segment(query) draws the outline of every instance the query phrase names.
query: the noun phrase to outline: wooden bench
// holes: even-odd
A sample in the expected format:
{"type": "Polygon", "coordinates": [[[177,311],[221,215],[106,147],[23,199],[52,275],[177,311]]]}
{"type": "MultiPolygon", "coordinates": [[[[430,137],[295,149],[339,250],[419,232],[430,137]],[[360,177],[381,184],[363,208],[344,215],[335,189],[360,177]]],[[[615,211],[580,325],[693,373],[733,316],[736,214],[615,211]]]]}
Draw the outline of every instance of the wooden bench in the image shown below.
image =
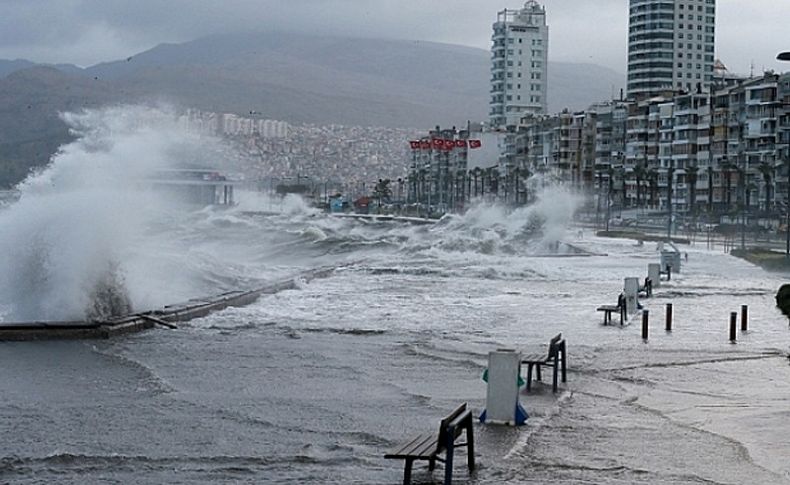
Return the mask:
{"type": "Polygon", "coordinates": [[[561,365],[562,377],[562,383],[567,382],[566,373],[566,342],[559,333],[550,340],[546,353],[526,355],[522,356],[521,364],[527,364],[527,370],[526,389],[529,391],[531,387],[532,370],[534,366],[536,370],[536,380],[541,382],[541,366],[551,364],[553,367],[553,392],[557,392],[558,382],[558,375],[561,365]]]}
{"type": "Polygon", "coordinates": [[[604,312],[604,325],[611,324],[611,315],[614,313],[618,313],[620,317],[620,324],[623,325],[624,323],[624,307],[617,305],[602,305],[597,308],[597,312],[598,311],[604,312]]]}
{"type": "Polygon", "coordinates": [[[473,422],[471,413],[465,402],[447,416],[441,420],[438,435],[430,432],[417,435],[384,455],[384,459],[400,459],[405,460],[403,484],[410,485],[412,465],[415,460],[429,461],[429,470],[433,471],[437,461],[444,463],[445,471],[444,485],[450,485],[452,481],[453,461],[455,448],[467,446],[468,466],[470,472],[475,470],[474,453],[473,422]],[[455,443],[464,431],[466,431],[466,442],[455,443]],[[444,452],[445,458],[439,457],[444,452]]]}

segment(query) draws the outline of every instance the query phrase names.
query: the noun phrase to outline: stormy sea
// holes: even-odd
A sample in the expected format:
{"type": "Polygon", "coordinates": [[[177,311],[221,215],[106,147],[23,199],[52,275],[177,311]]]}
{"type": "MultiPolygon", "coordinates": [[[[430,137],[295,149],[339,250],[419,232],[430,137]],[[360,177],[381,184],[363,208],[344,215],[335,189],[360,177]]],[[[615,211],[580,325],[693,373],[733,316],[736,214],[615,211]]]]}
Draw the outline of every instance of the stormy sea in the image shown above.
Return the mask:
{"type": "MultiPolygon", "coordinates": [[[[334,217],[312,208],[299,198],[271,199],[259,193],[239,192],[237,207],[184,208],[144,183],[150,172],[189,161],[208,163],[226,155],[216,141],[183,132],[169,111],[134,106],[64,115],[78,138],[61,149],[49,166],[19,185],[20,199],[0,208],[0,318],[4,321],[89,319],[120,312],[153,309],[169,304],[295,277],[296,287],[168,329],[160,328],[108,340],[0,343],[0,483],[238,483],[393,484],[402,482],[403,464],[382,455],[412,434],[436,430],[439,419],[465,401],[477,416],[485,408],[486,384],[481,378],[490,351],[503,348],[537,352],[560,331],[568,344],[568,380],[553,394],[548,373],[519,399],[531,417],[520,427],[474,424],[478,470],[470,475],[460,459],[455,468],[454,483],[465,484],[783,484],[790,483],[790,374],[787,319],[775,308],[774,294],[785,279],[715,249],[687,245],[682,271],[641,302],[651,315],[650,340],[642,341],[639,315],[622,325],[604,326],[597,306],[616,303],[625,277],[645,278],[648,264],[658,262],[657,245],[594,237],[594,231],[573,226],[573,214],[581,200],[561,187],[545,186],[536,204],[515,210],[479,201],[465,213],[424,225],[334,217]],[[734,345],[728,338],[729,314],[749,305],[749,328],[734,345]],[[674,304],[674,331],[663,331],[665,304],[674,304]],[[335,269],[323,277],[305,281],[299,275],[318,267],[335,269]]],[[[443,471],[415,465],[413,483],[442,483],[443,471]]]]}

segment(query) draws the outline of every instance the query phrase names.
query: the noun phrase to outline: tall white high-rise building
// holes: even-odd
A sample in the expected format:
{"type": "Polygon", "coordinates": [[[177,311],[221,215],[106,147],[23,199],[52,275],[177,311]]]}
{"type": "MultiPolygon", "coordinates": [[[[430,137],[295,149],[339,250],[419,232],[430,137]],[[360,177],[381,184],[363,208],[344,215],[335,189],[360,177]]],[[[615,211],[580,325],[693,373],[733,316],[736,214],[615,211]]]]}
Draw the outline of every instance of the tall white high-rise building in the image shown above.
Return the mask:
{"type": "Polygon", "coordinates": [[[716,0],[630,0],[628,58],[628,96],[635,98],[644,98],[661,92],[682,90],[686,92],[707,91],[712,81],[715,51],[715,24],[716,0]]]}
{"type": "Polygon", "coordinates": [[[529,0],[520,11],[506,9],[498,13],[497,20],[493,25],[492,46],[490,120],[492,127],[503,127],[518,124],[521,118],[529,114],[545,114],[547,110],[548,29],[545,9],[536,0],[529,0]]]}

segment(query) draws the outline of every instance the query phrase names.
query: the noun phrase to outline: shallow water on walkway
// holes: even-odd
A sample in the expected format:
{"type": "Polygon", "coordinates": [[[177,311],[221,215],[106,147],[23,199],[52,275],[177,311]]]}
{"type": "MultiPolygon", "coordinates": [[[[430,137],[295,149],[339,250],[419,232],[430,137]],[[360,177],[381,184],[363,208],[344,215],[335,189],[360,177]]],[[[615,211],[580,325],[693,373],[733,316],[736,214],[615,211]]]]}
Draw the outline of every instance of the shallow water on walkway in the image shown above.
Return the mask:
{"type": "MultiPolygon", "coordinates": [[[[231,214],[211,216],[206,226],[227,230],[183,235],[210,277],[189,291],[207,293],[219,281],[223,289],[277,279],[322,264],[346,264],[330,276],[184,325],[178,330],[159,329],[111,341],[0,344],[0,434],[0,482],[117,483],[400,483],[403,464],[383,459],[384,451],[412,433],[435,429],[438,419],[460,402],[468,402],[476,414],[485,406],[485,383],[480,379],[488,352],[501,347],[538,350],[559,331],[568,341],[569,379],[557,395],[541,383],[520,398],[531,417],[526,426],[516,429],[476,425],[479,471],[470,479],[464,466],[456,466],[457,483],[790,483],[790,456],[788,322],[774,307],[773,296],[783,279],[727,255],[688,248],[689,262],[644,305],[651,317],[650,340],[642,342],[638,315],[625,326],[604,326],[597,305],[615,303],[626,276],[645,277],[647,264],[659,260],[654,246],[588,237],[567,241],[599,255],[587,257],[546,257],[546,250],[505,227],[480,225],[467,219],[428,227],[341,220],[306,214],[287,217],[231,214]],[[751,329],[734,344],[728,341],[729,313],[749,304],[751,329]],[[663,331],[664,304],[674,303],[674,332],[663,331]],[[217,265],[224,249],[233,264],[217,265]]],[[[440,482],[442,473],[416,468],[415,483],[440,482]]],[[[162,239],[157,244],[176,254],[180,243],[162,239]]]]}

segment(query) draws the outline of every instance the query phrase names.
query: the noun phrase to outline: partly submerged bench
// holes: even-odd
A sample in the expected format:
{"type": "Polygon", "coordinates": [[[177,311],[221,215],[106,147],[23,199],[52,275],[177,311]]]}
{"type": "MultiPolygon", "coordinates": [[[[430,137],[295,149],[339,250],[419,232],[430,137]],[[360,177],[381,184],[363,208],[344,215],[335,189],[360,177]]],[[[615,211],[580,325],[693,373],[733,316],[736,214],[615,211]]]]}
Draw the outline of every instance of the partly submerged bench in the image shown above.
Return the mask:
{"type": "Polygon", "coordinates": [[[652,297],[653,291],[653,284],[651,278],[647,277],[643,286],[638,287],[639,296],[643,296],[647,298],[652,297]]]}
{"type": "Polygon", "coordinates": [[[623,325],[624,323],[624,307],[620,305],[600,305],[596,310],[604,313],[604,325],[611,324],[611,315],[614,313],[618,313],[620,317],[620,324],[623,325]]]}
{"type": "Polygon", "coordinates": [[[454,450],[458,447],[467,447],[468,468],[470,472],[474,471],[474,444],[472,415],[465,402],[440,421],[438,435],[431,432],[420,434],[400,445],[385,455],[385,459],[400,459],[405,460],[403,484],[410,485],[412,465],[415,460],[429,461],[429,470],[433,470],[437,461],[444,463],[445,471],[444,485],[450,485],[452,481],[454,450]],[[466,442],[455,443],[465,429],[466,433],[466,442]],[[439,457],[444,452],[445,458],[439,457]]]}
{"type": "Polygon", "coordinates": [[[532,370],[534,366],[536,370],[536,380],[541,382],[541,365],[553,365],[553,392],[557,392],[558,382],[558,376],[561,365],[562,377],[562,383],[567,382],[566,373],[566,361],[567,357],[566,350],[566,343],[561,333],[551,338],[546,353],[523,355],[520,363],[527,364],[527,370],[526,389],[530,391],[531,387],[532,370]]]}

